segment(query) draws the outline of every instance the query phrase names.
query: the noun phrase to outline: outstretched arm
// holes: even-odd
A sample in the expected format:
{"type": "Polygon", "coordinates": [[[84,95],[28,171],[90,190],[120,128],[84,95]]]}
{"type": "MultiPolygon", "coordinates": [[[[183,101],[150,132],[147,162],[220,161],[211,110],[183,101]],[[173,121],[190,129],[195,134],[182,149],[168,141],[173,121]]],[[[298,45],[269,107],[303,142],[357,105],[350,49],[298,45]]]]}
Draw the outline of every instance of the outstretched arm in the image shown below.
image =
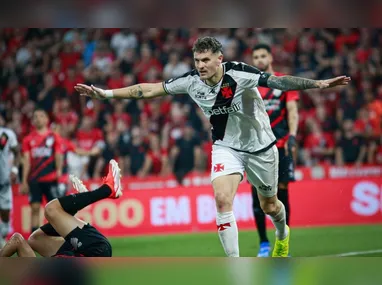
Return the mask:
{"type": "Polygon", "coordinates": [[[105,90],[96,87],[92,85],[90,86],[83,84],[77,84],[74,88],[83,96],[88,96],[93,98],[102,99],[114,98],[121,99],[142,99],[155,98],[155,97],[167,95],[163,87],[163,83],[144,83],[118,89],[109,90],[105,90]]]}
{"type": "Polygon", "coordinates": [[[321,89],[326,88],[330,88],[336,86],[342,86],[347,85],[351,81],[350,77],[344,76],[340,76],[335,78],[324,80],[315,80],[298,77],[292,76],[277,76],[271,75],[267,81],[267,87],[286,91],[291,90],[301,90],[319,88],[321,89]]]}

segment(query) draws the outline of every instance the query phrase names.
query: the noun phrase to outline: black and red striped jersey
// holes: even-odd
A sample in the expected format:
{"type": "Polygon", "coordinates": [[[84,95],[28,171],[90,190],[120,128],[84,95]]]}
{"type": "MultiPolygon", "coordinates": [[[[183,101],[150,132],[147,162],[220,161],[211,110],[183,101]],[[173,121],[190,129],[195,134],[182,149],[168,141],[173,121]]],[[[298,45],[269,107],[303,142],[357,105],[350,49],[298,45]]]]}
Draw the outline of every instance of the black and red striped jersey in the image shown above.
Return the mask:
{"type": "Polygon", "coordinates": [[[53,132],[49,130],[42,134],[41,134],[36,131],[33,132],[23,139],[22,146],[22,153],[29,152],[30,156],[30,163],[31,163],[29,176],[28,181],[39,182],[51,182],[57,180],[57,170],[55,160],[55,153],[62,153],[63,148],[62,147],[61,137],[53,132]]]}
{"type": "MultiPolygon", "coordinates": [[[[272,89],[267,87],[263,87],[259,86],[258,89],[264,102],[266,110],[269,116],[272,130],[277,139],[277,142],[276,146],[280,148],[283,147],[288,138],[289,134],[287,102],[291,101],[295,101],[299,100],[299,92],[295,91],[284,91],[276,89],[272,89]]],[[[275,72],[274,75],[277,76],[283,76],[283,74],[275,72]]]]}

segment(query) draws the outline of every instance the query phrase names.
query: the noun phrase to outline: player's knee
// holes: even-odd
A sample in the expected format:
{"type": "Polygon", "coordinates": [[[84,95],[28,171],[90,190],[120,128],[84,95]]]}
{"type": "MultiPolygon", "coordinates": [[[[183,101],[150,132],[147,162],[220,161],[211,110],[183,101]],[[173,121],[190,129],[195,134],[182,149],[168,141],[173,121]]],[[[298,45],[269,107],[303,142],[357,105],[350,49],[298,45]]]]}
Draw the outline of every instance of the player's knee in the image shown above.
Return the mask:
{"type": "Polygon", "coordinates": [[[32,215],[38,215],[40,212],[40,208],[41,204],[39,203],[33,203],[29,206],[31,206],[31,211],[32,215]]]}
{"type": "Polygon", "coordinates": [[[15,232],[17,233],[14,233],[10,239],[11,242],[12,240],[12,243],[20,244],[24,242],[25,241],[23,236],[19,233],[15,232]]]}
{"type": "Polygon", "coordinates": [[[217,192],[215,195],[216,206],[218,211],[220,211],[225,208],[230,207],[232,207],[232,203],[233,203],[231,195],[230,195],[227,193],[225,193],[217,192]]]}
{"type": "Polygon", "coordinates": [[[37,230],[35,231],[29,236],[28,240],[28,244],[33,248],[34,248],[34,245],[39,242],[39,239],[41,236],[42,231],[41,230],[37,230]]]}
{"type": "Polygon", "coordinates": [[[276,203],[272,202],[268,203],[262,203],[261,207],[264,213],[268,215],[273,216],[277,214],[278,212],[278,208],[276,203]]]}
{"type": "Polygon", "coordinates": [[[57,214],[58,210],[61,206],[58,200],[56,199],[54,199],[45,206],[44,213],[45,217],[48,221],[53,218],[57,214]]]}

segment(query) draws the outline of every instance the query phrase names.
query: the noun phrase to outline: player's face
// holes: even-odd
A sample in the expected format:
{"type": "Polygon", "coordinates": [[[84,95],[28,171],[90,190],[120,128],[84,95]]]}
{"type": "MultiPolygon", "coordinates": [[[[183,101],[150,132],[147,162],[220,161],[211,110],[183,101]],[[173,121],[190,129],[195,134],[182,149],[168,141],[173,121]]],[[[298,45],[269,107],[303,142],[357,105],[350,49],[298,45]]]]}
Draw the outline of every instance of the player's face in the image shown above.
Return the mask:
{"type": "Polygon", "coordinates": [[[213,53],[210,51],[200,53],[196,52],[194,54],[194,59],[195,67],[199,73],[201,80],[205,80],[209,79],[215,75],[218,69],[221,64],[223,59],[223,55],[219,52],[220,53],[213,53]]]}
{"type": "Polygon", "coordinates": [[[33,115],[33,121],[32,121],[34,126],[38,129],[42,128],[46,126],[47,126],[48,122],[48,117],[46,113],[42,111],[35,111],[33,115]]]}
{"type": "Polygon", "coordinates": [[[267,71],[269,67],[272,62],[272,55],[265,49],[260,49],[253,51],[252,57],[253,61],[253,65],[257,68],[262,71],[267,71]]]}

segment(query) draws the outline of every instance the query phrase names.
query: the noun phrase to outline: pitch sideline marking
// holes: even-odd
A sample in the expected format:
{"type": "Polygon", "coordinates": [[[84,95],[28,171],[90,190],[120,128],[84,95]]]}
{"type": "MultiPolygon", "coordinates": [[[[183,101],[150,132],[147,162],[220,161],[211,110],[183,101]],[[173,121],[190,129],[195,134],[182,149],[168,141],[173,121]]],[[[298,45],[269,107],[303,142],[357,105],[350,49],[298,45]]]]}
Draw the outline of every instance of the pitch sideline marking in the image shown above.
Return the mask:
{"type": "Polygon", "coordinates": [[[382,249],[374,249],[376,250],[360,251],[348,252],[337,254],[331,255],[317,256],[320,257],[340,257],[355,256],[365,254],[367,254],[382,253],[382,249]]]}

